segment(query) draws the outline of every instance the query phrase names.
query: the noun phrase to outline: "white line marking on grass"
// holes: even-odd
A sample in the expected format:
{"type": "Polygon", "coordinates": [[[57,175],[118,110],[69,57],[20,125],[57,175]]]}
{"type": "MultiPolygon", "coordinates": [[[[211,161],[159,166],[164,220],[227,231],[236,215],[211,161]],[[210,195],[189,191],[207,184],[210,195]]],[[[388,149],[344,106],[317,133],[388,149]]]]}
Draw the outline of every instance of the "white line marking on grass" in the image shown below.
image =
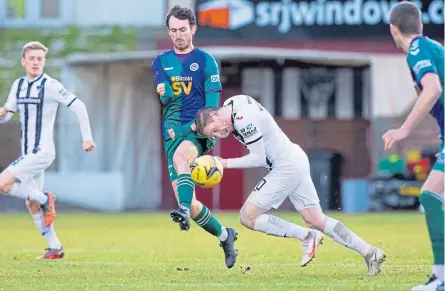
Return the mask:
{"type": "MultiPolygon", "coordinates": [[[[67,259],[59,260],[65,264],[88,265],[114,265],[118,266],[131,265],[138,266],[149,265],[153,265],[152,263],[146,262],[119,261],[86,261],[82,260],[77,261],[66,258],[67,259]]],[[[159,261],[155,263],[155,265],[162,266],[171,266],[173,267],[177,265],[202,266],[207,266],[212,265],[217,262],[201,261],[202,262],[184,261],[159,262],[159,261]]],[[[253,268],[258,267],[278,267],[282,266],[291,267],[298,267],[298,269],[302,269],[299,263],[252,263],[250,264],[253,268]]],[[[314,267],[337,267],[354,268],[362,264],[355,264],[321,263],[317,263],[313,262],[314,267]]],[[[430,265],[425,264],[421,265],[412,263],[414,264],[384,264],[385,268],[405,268],[414,267],[418,268],[429,267],[430,265]]],[[[243,263],[238,265],[241,266],[247,263],[243,263]]]]}

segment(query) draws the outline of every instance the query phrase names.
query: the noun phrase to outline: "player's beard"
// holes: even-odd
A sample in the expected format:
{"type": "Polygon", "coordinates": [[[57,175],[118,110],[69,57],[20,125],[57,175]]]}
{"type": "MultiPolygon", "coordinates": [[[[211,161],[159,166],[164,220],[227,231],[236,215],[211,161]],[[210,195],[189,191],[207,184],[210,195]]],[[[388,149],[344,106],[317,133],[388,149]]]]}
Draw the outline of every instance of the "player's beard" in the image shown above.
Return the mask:
{"type": "Polygon", "coordinates": [[[176,43],[174,44],[175,48],[179,51],[184,51],[188,49],[189,49],[190,45],[190,41],[184,40],[183,39],[182,45],[180,45],[176,43]]]}

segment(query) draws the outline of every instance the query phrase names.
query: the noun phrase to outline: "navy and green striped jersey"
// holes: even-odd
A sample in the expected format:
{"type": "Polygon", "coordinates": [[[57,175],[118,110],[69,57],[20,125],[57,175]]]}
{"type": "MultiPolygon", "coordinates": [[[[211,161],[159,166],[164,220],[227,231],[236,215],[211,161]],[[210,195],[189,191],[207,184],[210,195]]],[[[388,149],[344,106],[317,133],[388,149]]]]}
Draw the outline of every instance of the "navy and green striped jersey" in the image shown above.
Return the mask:
{"type": "Polygon", "coordinates": [[[418,36],[412,40],[407,57],[407,61],[416,87],[421,91],[423,90],[421,82],[422,78],[428,73],[432,73],[437,74],[440,80],[442,88],[442,94],[435,104],[430,113],[436,120],[440,128],[440,137],[443,142],[444,136],[444,61],[444,48],[442,45],[435,41],[423,36],[418,36]]]}
{"type": "Polygon", "coordinates": [[[152,67],[155,85],[165,82],[166,88],[165,96],[161,96],[161,100],[163,104],[163,135],[166,136],[166,128],[171,126],[184,125],[194,120],[196,114],[198,110],[206,107],[206,94],[213,92],[220,92],[222,88],[219,75],[219,70],[216,62],[213,56],[196,47],[193,51],[187,54],[177,54],[172,50],[163,53],[156,57],[153,61],[152,67]]]}

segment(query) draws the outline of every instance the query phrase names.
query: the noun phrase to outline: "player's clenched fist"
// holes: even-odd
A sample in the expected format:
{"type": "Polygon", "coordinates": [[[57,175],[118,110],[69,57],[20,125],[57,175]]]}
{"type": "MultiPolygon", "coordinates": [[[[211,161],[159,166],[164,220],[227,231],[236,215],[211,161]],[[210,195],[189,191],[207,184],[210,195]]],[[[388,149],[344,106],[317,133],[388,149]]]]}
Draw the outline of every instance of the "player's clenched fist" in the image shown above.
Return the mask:
{"type": "Polygon", "coordinates": [[[158,84],[156,88],[157,92],[160,96],[163,96],[165,93],[165,84],[163,83],[159,84],[158,84]]]}
{"type": "Polygon", "coordinates": [[[91,140],[89,141],[87,141],[83,142],[83,147],[84,151],[89,152],[90,152],[94,151],[96,146],[95,145],[93,141],[91,140]]]}

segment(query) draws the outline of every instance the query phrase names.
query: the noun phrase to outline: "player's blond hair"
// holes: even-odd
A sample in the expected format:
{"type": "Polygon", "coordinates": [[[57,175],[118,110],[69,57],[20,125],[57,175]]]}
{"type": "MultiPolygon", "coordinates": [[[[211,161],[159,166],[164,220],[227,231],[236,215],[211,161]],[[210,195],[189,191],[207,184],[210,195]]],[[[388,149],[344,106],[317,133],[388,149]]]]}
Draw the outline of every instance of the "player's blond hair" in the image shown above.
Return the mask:
{"type": "Polygon", "coordinates": [[[195,119],[195,123],[198,133],[202,134],[203,136],[203,131],[206,126],[212,122],[213,122],[213,119],[210,113],[218,111],[218,107],[206,107],[201,109],[196,113],[195,119]]]}
{"type": "Polygon", "coordinates": [[[45,52],[45,56],[48,52],[48,48],[41,43],[41,42],[36,41],[32,41],[25,44],[22,49],[22,57],[25,57],[26,53],[31,50],[42,50],[45,52]]]}

